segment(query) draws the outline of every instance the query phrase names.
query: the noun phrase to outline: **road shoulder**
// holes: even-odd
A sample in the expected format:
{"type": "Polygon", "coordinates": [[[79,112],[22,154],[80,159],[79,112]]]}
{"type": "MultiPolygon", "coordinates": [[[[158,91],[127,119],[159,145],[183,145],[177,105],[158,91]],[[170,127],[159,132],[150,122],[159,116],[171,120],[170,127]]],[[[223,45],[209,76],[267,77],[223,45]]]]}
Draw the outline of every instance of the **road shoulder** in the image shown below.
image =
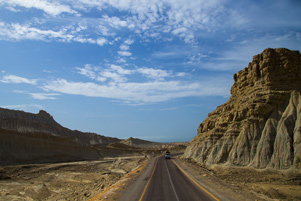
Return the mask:
{"type": "Polygon", "coordinates": [[[179,157],[177,157],[173,159],[191,178],[208,191],[220,200],[227,201],[231,201],[250,200],[261,200],[260,198],[256,196],[253,192],[248,192],[243,189],[239,186],[229,183],[215,176],[214,173],[195,164],[191,163],[188,161],[179,157]]]}
{"type": "Polygon", "coordinates": [[[90,201],[117,201],[115,200],[124,201],[128,201],[139,200],[140,197],[146,184],[147,183],[153,169],[154,168],[157,157],[152,157],[147,160],[140,166],[135,169],[120,179],[120,180],[104,191],[100,193],[93,197],[90,201]]]}

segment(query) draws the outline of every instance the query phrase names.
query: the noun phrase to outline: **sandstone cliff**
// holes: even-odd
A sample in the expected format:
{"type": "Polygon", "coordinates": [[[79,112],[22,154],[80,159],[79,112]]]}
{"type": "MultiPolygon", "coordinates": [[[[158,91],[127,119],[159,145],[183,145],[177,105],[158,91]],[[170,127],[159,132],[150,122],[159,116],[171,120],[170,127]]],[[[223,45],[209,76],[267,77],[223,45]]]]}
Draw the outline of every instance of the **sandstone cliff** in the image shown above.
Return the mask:
{"type": "Polygon", "coordinates": [[[66,138],[75,142],[82,145],[97,145],[106,143],[110,143],[119,142],[121,139],[108,137],[103,136],[93,133],[82,132],[74,130],[71,130],[62,126],[55,121],[52,116],[45,111],[41,110],[38,114],[34,114],[22,111],[5,109],[0,107],[0,128],[10,130],[21,132],[33,132],[48,133],[56,136],[60,136],[66,138]]]}
{"type": "Polygon", "coordinates": [[[226,103],[220,106],[205,119],[200,125],[197,131],[197,135],[189,144],[185,152],[183,157],[192,159],[208,167],[214,164],[220,164],[240,166],[252,166],[258,168],[264,168],[269,167],[283,169],[292,167],[301,168],[301,56],[299,51],[291,51],[287,49],[281,48],[279,49],[266,49],[260,54],[253,57],[253,61],[247,67],[234,75],[234,83],[231,89],[231,97],[226,103]]]}

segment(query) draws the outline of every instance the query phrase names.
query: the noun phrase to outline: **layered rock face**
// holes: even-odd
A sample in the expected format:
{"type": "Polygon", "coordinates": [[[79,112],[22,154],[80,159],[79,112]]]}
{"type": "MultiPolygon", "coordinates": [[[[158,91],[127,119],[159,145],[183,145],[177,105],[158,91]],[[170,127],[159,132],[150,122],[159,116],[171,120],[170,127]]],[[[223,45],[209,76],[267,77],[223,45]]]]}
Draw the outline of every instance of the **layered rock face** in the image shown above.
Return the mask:
{"type": "Polygon", "coordinates": [[[99,159],[103,157],[101,153],[97,150],[90,146],[83,146],[64,138],[46,133],[35,133],[19,132],[0,129],[0,165],[13,165],[17,164],[38,163],[52,163],[72,161],[90,160],[94,160],[99,159]]]}
{"type": "Polygon", "coordinates": [[[256,168],[263,168],[270,167],[280,169],[284,169],[292,167],[301,168],[301,56],[299,51],[292,51],[282,48],[277,49],[266,49],[260,54],[253,57],[253,61],[247,67],[234,75],[234,83],[231,89],[231,97],[226,103],[220,106],[205,119],[200,125],[197,131],[197,135],[189,144],[184,154],[183,158],[190,158],[208,167],[214,164],[220,164],[240,166],[252,166],[256,168]]]}
{"type": "Polygon", "coordinates": [[[127,140],[123,140],[120,142],[126,145],[136,147],[148,149],[159,149],[163,147],[164,145],[163,143],[153,142],[139,139],[130,137],[131,138],[125,139],[127,140]]]}
{"type": "Polygon", "coordinates": [[[26,113],[28,112],[0,108],[0,165],[9,165],[29,163],[61,162],[70,161],[87,160],[98,159],[103,157],[102,153],[91,145],[102,145],[121,141],[120,139],[107,137],[92,133],[87,133],[71,130],[62,126],[55,121],[52,116],[45,111],[41,110],[38,114],[26,113]]]}
{"type": "Polygon", "coordinates": [[[96,145],[106,143],[110,143],[119,142],[120,139],[102,136],[94,133],[80,132],[81,131],[71,130],[62,126],[55,121],[52,116],[45,111],[41,110],[38,114],[34,114],[22,111],[5,109],[0,107],[0,128],[10,130],[21,132],[33,132],[48,133],[57,136],[63,137],[82,145],[96,145]]]}

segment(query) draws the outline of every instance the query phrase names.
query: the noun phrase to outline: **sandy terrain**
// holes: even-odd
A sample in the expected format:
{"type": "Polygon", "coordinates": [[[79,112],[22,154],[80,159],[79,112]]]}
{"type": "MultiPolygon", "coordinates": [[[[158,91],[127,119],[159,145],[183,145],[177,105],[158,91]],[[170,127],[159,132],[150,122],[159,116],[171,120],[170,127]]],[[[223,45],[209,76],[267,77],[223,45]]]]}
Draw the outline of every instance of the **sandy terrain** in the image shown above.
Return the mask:
{"type": "Polygon", "coordinates": [[[293,169],[280,171],[271,169],[259,170],[252,168],[226,168],[215,167],[215,175],[223,179],[228,183],[232,185],[236,185],[245,190],[253,192],[259,196],[263,199],[289,200],[301,200],[301,170],[295,170],[293,169]]]}
{"type": "MultiPolygon", "coordinates": [[[[216,193],[220,195],[224,195],[224,200],[238,201],[245,200],[243,201],[266,200],[270,201],[275,200],[301,200],[301,172],[294,170],[279,171],[275,170],[258,170],[251,168],[232,168],[219,166],[215,166],[212,170],[205,169],[190,161],[178,157],[176,160],[186,172],[188,172],[194,179],[199,181],[205,189],[207,189],[211,192],[216,193]]],[[[102,194],[99,196],[94,197],[93,201],[95,200],[108,201],[115,201],[119,199],[124,189],[133,182],[138,175],[136,173],[126,181],[117,184],[106,194],[102,194]]]]}
{"type": "MultiPolygon", "coordinates": [[[[117,201],[124,189],[133,182],[147,164],[148,159],[143,156],[132,156],[134,157],[111,158],[107,158],[103,160],[52,164],[24,165],[10,166],[0,167],[0,200],[102,200],[117,201]]],[[[230,200],[301,200],[301,172],[296,170],[277,171],[275,170],[257,170],[249,168],[230,168],[220,166],[216,166],[211,170],[207,170],[188,160],[177,158],[177,162],[196,179],[201,181],[207,189],[214,189],[220,194],[224,195],[230,200]]]]}
{"type": "Polygon", "coordinates": [[[8,166],[0,167],[0,200],[88,200],[106,189],[116,182],[127,173],[140,166],[146,159],[142,156],[134,157],[112,158],[96,161],[90,161],[50,164],[26,165],[8,166]]]}
{"type": "Polygon", "coordinates": [[[286,170],[265,169],[261,170],[255,169],[254,168],[236,167],[215,166],[210,170],[205,169],[188,160],[180,159],[181,163],[198,179],[207,182],[209,186],[217,188],[222,191],[224,190],[225,195],[236,200],[301,200],[301,170],[292,169],[286,170]]]}

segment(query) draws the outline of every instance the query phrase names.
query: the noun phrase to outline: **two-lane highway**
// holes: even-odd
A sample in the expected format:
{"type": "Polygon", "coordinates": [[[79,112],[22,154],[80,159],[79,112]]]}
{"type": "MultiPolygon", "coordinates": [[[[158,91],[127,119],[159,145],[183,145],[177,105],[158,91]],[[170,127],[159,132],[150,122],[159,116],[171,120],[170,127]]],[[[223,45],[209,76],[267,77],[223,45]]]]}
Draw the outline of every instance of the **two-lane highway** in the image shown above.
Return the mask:
{"type": "Polygon", "coordinates": [[[129,196],[129,193],[121,198],[121,200],[126,200],[153,201],[198,201],[202,200],[207,201],[214,201],[218,200],[217,198],[189,177],[177,164],[173,159],[166,159],[165,160],[163,156],[156,159],[156,161],[152,165],[152,169],[148,171],[147,175],[142,176],[144,181],[139,184],[136,184],[136,187],[133,186],[131,191],[136,191],[129,196]]]}

